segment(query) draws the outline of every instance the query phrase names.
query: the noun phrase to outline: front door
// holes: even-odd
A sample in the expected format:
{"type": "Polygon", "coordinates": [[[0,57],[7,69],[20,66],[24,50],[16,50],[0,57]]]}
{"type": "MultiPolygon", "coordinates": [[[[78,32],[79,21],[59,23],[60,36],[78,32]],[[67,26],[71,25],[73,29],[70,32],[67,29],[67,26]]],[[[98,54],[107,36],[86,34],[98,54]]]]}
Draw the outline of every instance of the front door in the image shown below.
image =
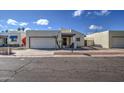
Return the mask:
{"type": "Polygon", "coordinates": [[[67,38],[63,38],[62,44],[65,48],[67,45],[67,38]]]}

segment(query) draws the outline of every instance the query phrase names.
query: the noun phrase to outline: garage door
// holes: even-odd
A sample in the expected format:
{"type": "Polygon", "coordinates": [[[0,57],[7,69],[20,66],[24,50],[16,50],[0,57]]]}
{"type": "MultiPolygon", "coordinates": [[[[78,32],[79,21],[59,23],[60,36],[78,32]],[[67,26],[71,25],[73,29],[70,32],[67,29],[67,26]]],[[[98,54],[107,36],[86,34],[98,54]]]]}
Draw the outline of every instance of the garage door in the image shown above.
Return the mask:
{"type": "Polygon", "coordinates": [[[112,37],[112,47],[115,48],[124,48],[124,37],[112,37]]]}
{"type": "Polygon", "coordinates": [[[55,38],[50,38],[52,37],[48,38],[30,38],[30,48],[56,48],[56,45],[55,38]]]}

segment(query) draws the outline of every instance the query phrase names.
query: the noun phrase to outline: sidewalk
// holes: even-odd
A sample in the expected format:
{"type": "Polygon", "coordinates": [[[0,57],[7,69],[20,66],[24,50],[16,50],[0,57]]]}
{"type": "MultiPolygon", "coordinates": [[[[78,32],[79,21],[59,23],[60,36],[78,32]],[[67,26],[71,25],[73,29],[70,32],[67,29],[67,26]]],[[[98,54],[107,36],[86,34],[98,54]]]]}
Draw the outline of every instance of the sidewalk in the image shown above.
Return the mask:
{"type": "Polygon", "coordinates": [[[116,49],[112,50],[114,49],[104,50],[82,50],[78,51],[80,50],[75,50],[73,53],[69,50],[44,50],[30,49],[27,49],[23,50],[12,50],[13,54],[11,55],[0,55],[0,57],[124,57],[124,49],[116,49]]]}
{"type": "Polygon", "coordinates": [[[76,55],[74,56],[80,55],[84,55],[94,57],[120,57],[118,56],[123,57],[124,57],[124,49],[108,49],[104,50],[77,50],[73,51],[73,54],[72,51],[64,51],[66,50],[56,51],[55,50],[54,55],[76,55]]]}

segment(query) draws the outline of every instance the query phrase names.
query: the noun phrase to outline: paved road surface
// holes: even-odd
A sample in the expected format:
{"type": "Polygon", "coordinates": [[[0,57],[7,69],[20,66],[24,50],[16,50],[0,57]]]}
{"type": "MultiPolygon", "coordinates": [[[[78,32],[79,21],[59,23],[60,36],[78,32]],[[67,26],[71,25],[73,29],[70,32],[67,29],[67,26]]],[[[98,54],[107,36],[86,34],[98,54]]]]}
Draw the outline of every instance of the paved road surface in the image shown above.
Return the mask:
{"type": "Polygon", "coordinates": [[[55,57],[48,58],[44,57],[46,58],[0,58],[0,81],[13,82],[35,82],[42,81],[40,82],[50,81],[57,82],[55,81],[63,82],[67,81],[68,82],[76,82],[91,81],[95,82],[96,81],[124,81],[124,57],[116,57],[112,58],[108,57],[109,58],[104,58],[96,57],[98,58],[88,57],[82,57],[72,58],[74,57],[68,58],[70,57],[62,58],[63,57],[59,58],[60,57],[55,58],[55,57]]]}

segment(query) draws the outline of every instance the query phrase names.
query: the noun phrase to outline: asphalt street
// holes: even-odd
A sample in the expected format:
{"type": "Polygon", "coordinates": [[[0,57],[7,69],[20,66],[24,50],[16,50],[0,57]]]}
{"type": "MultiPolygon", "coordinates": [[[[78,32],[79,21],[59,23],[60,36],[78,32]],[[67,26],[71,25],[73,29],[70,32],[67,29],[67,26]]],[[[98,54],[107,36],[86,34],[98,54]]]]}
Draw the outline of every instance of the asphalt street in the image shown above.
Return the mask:
{"type": "Polygon", "coordinates": [[[42,58],[38,57],[32,58],[33,57],[26,58],[22,58],[22,57],[20,58],[0,58],[0,81],[3,82],[117,82],[124,81],[124,57],[64,57],[46,57],[42,58]]]}

